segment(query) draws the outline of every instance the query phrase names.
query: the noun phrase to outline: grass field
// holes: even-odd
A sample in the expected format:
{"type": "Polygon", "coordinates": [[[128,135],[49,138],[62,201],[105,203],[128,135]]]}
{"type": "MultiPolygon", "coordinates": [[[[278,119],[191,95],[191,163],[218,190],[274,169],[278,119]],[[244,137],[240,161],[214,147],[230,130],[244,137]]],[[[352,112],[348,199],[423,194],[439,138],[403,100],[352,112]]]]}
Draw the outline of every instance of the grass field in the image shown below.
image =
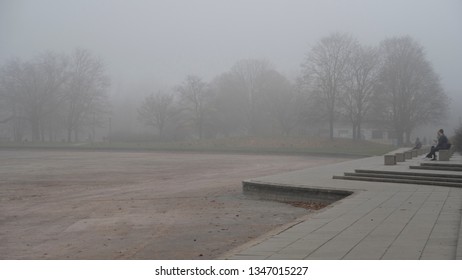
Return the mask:
{"type": "Polygon", "coordinates": [[[202,140],[195,140],[176,142],[116,142],[80,143],[35,143],[31,142],[19,143],[8,142],[0,143],[0,148],[35,148],[58,149],[95,150],[136,150],[159,151],[212,152],[243,153],[280,154],[301,154],[324,155],[367,156],[382,155],[396,148],[395,147],[367,141],[353,141],[349,139],[337,139],[331,140],[323,138],[272,138],[243,137],[239,138],[233,138],[202,140]]]}

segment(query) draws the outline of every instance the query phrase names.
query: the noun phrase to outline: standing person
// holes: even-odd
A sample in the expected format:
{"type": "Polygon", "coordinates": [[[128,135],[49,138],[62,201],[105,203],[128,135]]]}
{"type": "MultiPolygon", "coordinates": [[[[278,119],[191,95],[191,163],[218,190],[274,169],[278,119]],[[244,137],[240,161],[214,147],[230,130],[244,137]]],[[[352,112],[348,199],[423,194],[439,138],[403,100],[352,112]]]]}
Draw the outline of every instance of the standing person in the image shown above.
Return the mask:
{"type": "Polygon", "coordinates": [[[442,149],[448,149],[450,148],[450,144],[448,139],[444,133],[444,131],[445,130],[441,129],[437,132],[438,138],[436,146],[432,146],[431,149],[431,151],[427,154],[426,158],[432,158],[433,161],[437,159],[436,155],[436,151],[438,151],[442,149]]]}

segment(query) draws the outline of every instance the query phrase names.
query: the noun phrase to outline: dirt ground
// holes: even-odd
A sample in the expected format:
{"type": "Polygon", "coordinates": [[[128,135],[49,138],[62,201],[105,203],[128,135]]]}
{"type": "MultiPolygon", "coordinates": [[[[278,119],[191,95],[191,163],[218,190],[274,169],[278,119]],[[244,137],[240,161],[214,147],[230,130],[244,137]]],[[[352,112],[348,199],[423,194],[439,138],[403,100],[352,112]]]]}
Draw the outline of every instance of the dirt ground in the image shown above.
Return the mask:
{"type": "Polygon", "coordinates": [[[241,181],[245,179],[342,161],[348,159],[299,156],[216,154],[143,152],[113,152],[0,150],[0,259],[212,259],[277,227],[288,223],[299,217],[309,214],[309,210],[277,202],[253,200],[242,195],[241,181]]]}

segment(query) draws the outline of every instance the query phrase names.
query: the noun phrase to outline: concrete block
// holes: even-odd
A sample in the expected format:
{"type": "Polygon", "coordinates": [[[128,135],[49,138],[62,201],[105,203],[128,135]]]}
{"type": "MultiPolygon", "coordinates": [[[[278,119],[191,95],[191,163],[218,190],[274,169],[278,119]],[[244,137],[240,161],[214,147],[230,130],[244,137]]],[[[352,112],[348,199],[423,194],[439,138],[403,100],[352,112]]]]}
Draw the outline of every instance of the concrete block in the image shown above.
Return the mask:
{"type": "Polygon", "coordinates": [[[450,159],[451,154],[450,150],[439,150],[439,155],[438,157],[439,161],[449,161],[449,157],[450,159]]]}
{"type": "Polygon", "coordinates": [[[411,151],[412,153],[412,157],[417,157],[418,155],[418,154],[417,150],[413,150],[411,151]]]}
{"type": "Polygon", "coordinates": [[[387,165],[396,165],[396,159],[395,155],[385,155],[384,158],[384,164],[387,165]]]}
{"type": "Polygon", "coordinates": [[[405,153],[404,151],[405,158],[406,160],[411,159],[412,159],[412,152],[410,151],[406,151],[405,153]]]}
{"type": "Polygon", "coordinates": [[[405,160],[404,153],[397,153],[395,154],[396,162],[404,162],[405,160]]]}

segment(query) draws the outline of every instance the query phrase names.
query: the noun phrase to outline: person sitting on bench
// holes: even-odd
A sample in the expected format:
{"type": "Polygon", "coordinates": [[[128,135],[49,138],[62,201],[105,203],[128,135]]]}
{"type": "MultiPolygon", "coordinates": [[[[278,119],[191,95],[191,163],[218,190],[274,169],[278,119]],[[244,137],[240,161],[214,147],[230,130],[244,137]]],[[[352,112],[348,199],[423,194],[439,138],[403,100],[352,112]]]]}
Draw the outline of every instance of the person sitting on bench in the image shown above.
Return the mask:
{"type": "Polygon", "coordinates": [[[422,142],[421,144],[420,140],[418,136],[415,141],[415,145],[413,149],[411,150],[417,150],[422,148],[422,142]]]}
{"type": "Polygon", "coordinates": [[[437,145],[431,147],[431,151],[426,155],[426,158],[432,158],[432,160],[436,160],[436,152],[440,150],[444,150],[449,149],[451,145],[450,144],[448,138],[445,136],[444,131],[445,130],[441,129],[436,133],[438,134],[438,138],[437,145]]]}

